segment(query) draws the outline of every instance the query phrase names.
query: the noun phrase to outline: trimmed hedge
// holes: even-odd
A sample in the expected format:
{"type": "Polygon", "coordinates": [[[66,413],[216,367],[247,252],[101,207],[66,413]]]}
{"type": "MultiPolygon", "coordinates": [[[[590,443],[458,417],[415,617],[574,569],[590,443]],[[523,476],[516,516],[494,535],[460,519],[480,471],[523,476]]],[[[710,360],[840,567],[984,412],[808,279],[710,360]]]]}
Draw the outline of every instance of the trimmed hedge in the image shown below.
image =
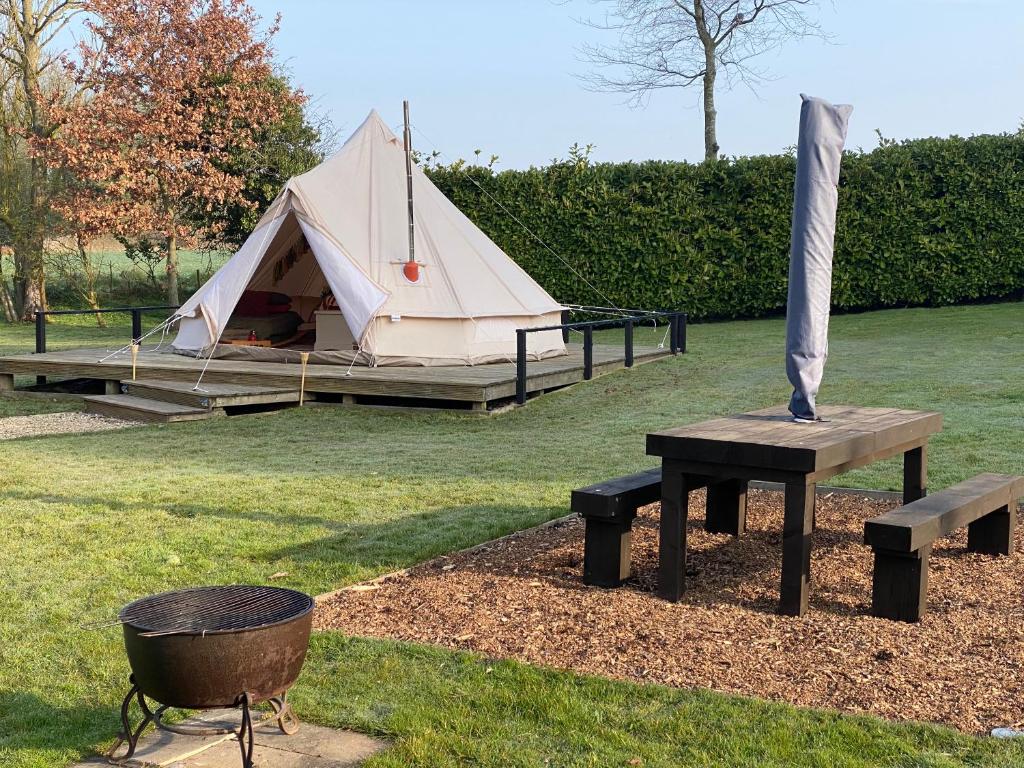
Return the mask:
{"type": "MultiPolygon", "coordinates": [[[[593,164],[577,154],[573,160],[523,171],[491,172],[484,168],[434,167],[428,173],[447,196],[561,302],[643,308],[683,308],[694,318],[730,318],[777,313],[785,308],[795,157],[786,155],[740,158],[709,164],[652,161],[639,163],[593,164]],[[595,288],[589,287],[493,201],[499,202],[562,256],[595,288]]],[[[832,298],[835,309],[850,310],[912,305],[937,305],[1013,296],[1024,288],[1024,139],[1018,135],[989,135],[886,143],[871,152],[847,152],[842,167],[832,298]]]]}

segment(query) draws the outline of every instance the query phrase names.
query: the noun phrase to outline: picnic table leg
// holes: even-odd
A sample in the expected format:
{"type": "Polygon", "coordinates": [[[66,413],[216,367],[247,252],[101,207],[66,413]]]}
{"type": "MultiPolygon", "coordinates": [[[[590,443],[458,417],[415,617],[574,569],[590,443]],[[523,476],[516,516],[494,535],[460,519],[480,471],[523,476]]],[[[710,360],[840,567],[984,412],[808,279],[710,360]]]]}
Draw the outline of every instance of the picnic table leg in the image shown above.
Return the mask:
{"type": "Polygon", "coordinates": [[[923,446],[904,452],[903,483],[903,505],[908,504],[925,496],[927,491],[927,444],[923,446]]]}
{"type": "Polygon", "coordinates": [[[675,602],[680,599],[685,586],[686,529],[690,484],[686,476],[673,460],[664,459],[662,467],[662,492],[659,537],[659,566],[658,595],[664,599],[675,602]]]}
{"type": "Polygon", "coordinates": [[[709,484],[707,488],[707,496],[705,530],[712,533],[725,533],[734,536],[741,536],[745,530],[747,491],[747,480],[730,479],[725,481],[709,484]]]}
{"type": "Polygon", "coordinates": [[[780,612],[785,615],[802,616],[807,612],[810,578],[810,564],[816,483],[799,480],[785,483],[785,508],[783,530],[783,549],[780,600],[780,612]]]}

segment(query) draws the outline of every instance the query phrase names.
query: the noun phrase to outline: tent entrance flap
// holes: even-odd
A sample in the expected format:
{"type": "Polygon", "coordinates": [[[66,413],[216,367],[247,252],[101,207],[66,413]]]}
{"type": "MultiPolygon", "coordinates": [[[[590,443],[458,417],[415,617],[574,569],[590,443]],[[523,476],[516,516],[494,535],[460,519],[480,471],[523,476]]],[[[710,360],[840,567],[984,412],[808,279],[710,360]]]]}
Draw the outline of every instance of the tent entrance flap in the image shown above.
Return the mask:
{"type": "Polygon", "coordinates": [[[314,226],[300,217],[299,224],[349,329],[354,339],[361,341],[372,319],[390,295],[374,283],[357,267],[350,260],[333,241],[314,226]]]}
{"type": "Polygon", "coordinates": [[[266,253],[267,245],[277,239],[284,217],[278,216],[258,227],[229,261],[189,299],[175,312],[182,318],[177,336],[173,344],[176,349],[194,352],[206,349],[216,344],[243,292],[252,279],[266,253]]]}

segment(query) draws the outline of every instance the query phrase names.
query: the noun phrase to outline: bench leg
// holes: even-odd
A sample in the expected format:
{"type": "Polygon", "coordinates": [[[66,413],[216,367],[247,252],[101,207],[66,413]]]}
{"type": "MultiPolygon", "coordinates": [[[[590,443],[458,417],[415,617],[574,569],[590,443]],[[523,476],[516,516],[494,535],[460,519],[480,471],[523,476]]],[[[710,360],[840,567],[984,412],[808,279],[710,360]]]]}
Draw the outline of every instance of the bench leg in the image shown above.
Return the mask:
{"type": "Polygon", "coordinates": [[[603,587],[617,587],[630,576],[631,562],[631,526],[636,514],[635,510],[615,519],[585,518],[584,579],[585,584],[603,587]]]}
{"type": "Polygon", "coordinates": [[[926,611],[927,599],[928,563],[932,545],[928,544],[914,552],[908,553],[874,549],[873,587],[872,592],[872,614],[877,617],[908,622],[918,622],[926,611]]]}
{"type": "Polygon", "coordinates": [[[1017,511],[1015,502],[998,509],[968,525],[968,551],[992,555],[1009,555],[1013,553],[1017,511]]]}
{"type": "Polygon", "coordinates": [[[786,482],[785,489],[785,507],[783,527],[783,549],[780,600],[780,612],[785,615],[802,616],[807,612],[810,578],[810,562],[815,509],[815,498],[816,484],[804,481],[786,482]]]}
{"type": "Polygon", "coordinates": [[[658,591],[659,596],[675,603],[680,599],[685,586],[686,524],[687,520],[690,485],[688,480],[681,470],[676,467],[674,461],[665,459],[663,463],[662,482],[662,493],[659,535],[659,568],[658,591]]]}
{"type": "Polygon", "coordinates": [[[711,533],[722,533],[738,536],[743,534],[745,530],[747,495],[747,480],[728,480],[708,485],[707,496],[705,530],[711,533]]]}
{"type": "Polygon", "coordinates": [[[904,452],[903,472],[903,504],[907,505],[924,497],[927,492],[927,445],[904,452]]]}

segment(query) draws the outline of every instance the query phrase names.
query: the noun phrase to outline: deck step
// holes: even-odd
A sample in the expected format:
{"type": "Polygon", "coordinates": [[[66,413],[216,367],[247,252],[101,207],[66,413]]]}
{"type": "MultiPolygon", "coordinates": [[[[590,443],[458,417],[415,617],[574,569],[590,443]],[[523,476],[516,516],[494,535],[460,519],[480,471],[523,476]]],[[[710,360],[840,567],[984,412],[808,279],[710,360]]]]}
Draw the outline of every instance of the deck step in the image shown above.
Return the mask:
{"type": "Polygon", "coordinates": [[[165,423],[172,422],[204,419],[209,418],[213,413],[210,409],[198,408],[125,394],[89,396],[85,398],[86,412],[117,418],[136,421],[165,423]]]}
{"type": "MultiPolygon", "coordinates": [[[[142,379],[134,381],[121,381],[122,391],[129,395],[204,409],[282,403],[298,403],[299,391],[295,389],[239,384],[202,383],[199,390],[194,389],[194,384],[186,382],[152,379],[142,379]]],[[[312,399],[308,392],[305,399],[312,399]]]]}

